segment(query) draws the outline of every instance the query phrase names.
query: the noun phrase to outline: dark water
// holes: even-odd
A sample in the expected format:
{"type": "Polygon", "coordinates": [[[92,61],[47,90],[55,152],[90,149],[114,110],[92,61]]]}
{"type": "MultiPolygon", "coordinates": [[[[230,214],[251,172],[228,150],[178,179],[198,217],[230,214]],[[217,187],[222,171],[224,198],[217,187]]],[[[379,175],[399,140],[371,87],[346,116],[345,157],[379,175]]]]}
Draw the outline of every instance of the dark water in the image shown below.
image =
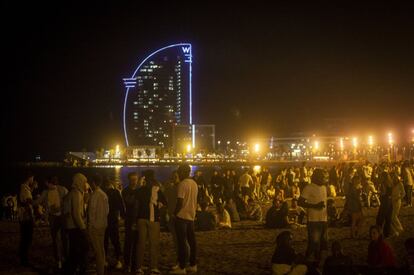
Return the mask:
{"type": "MultiPolygon", "coordinates": [[[[88,177],[97,173],[104,177],[108,177],[115,180],[115,182],[120,184],[125,187],[127,184],[127,177],[130,172],[136,172],[140,175],[142,171],[149,169],[154,170],[156,178],[161,182],[165,182],[169,180],[173,171],[179,167],[177,166],[132,166],[116,167],[112,166],[110,167],[14,167],[9,172],[10,179],[9,182],[1,185],[1,193],[14,193],[18,191],[18,188],[24,177],[29,171],[35,175],[35,179],[39,184],[40,189],[44,188],[44,183],[47,178],[53,176],[57,176],[61,185],[68,187],[71,185],[73,175],[76,173],[82,173],[88,177]]],[[[220,169],[220,167],[208,166],[191,166],[192,170],[192,174],[197,170],[202,170],[206,180],[210,179],[212,174],[215,169],[220,169]]],[[[237,170],[241,170],[241,167],[231,167],[237,170]]]]}
{"type": "MultiPolygon", "coordinates": [[[[140,175],[143,170],[152,169],[155,173],[156,179],[162,182],[168,181],[173,171],[179,167],[174,165],[170,166],[145,165],[144,166],[90,167],[44,167],[32,166],[34,167],[18,166],[12,167],[8,172],[9,180],[0,185],[0,191],[2,194],[7,193],[15,193],[19,190],[19,186],[27,172],[29,171],[35,175],[35,179],[39,184],[39,189],[42,190],[45,181],[48,177],[57,176],[59,179],[61,185],[68,187],[71,185],[73,175],[76,173],[82,173],[89,177],[97,173],[104,177],[108,177],[115,180],[115,182],[120,184],[125,187],[127,184],[127,177],[129,172],[136,172],[140,175]]],[[[209,181],[214,170],[234,168],[238,174],[241,174],[243,168],[253,168],[253,166],[243,166],[227,165],[222,167],[209,165],[210,166],[191,166],[192,170],[192,174],[197,170],[201,170],[206,180],[209,181]]],[[[273,164],[267,167],[273,176],[281,167],[294,166],[299,166],[301,163],[285,163],[283,164],[273,164]]],[[[256,167],[260,169],[260,166],[256,167]]]]}

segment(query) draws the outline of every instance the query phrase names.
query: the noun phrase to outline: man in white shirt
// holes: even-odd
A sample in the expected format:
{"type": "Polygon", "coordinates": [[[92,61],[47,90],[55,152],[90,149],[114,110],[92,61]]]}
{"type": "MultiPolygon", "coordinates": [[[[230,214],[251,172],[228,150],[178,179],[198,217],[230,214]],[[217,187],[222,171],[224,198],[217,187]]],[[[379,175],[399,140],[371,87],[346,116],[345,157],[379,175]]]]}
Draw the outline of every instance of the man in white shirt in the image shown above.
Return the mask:
{"type": "MultiPolygon", "coordinates": [[[[239,179],[239,185],[241,188],[241,190],[243,198],[244,199],[247,197],[245,196],[250,196],[250,186],[252,186],[253,182],[252,176],[248,174],[248,169],[246,169],[239,179]]],[[[258,193],[257,195],[259,195],[258,193]]]]}
{"type": "Polygon", "coordinates": [[[196,182],[190,178],[191,169],[189,165],[180,165],[177,171],[181,182],[178,184],[176,210],[175,208],[176,224],[175,223],[177,237],[179,256],[178,254],[179,266],[171,271],[170,274],[185,274],[188,272],[197,272],[196,257],[196,241],[194,231],[194,223],[197,206],[198,187],[196,182]],[[190,266],[186,268],[187,242],[190,248],[190,254],[189,256],[190,266]]]}
{"type": "Polygon", "coordinates": [[[104,275],[105,271],[105,257],[104,240],[105,232],[107,225],[107,218],[109,211],[109,205],[107,196],[103,190],[100,187],[102,183],[102,177],[99,175],[95,175],[90,181],[90,185],[92,189],[92,193],[89,200],[88,211],[88,218],[89,222],[88,227],[90,237],[95,254],[96,262],[96,269],[98,275],[104,275]]]}
{"type": "Polygon", "coordinates": [[[327,240],[328,236],[327,227],[327,192],[326,185],[328,181],[328,173],[322,169],[318,168],[314,170],[311,179],[311,184],[306,185],[298,201],[298,205],[307,208],[308,232],[308,245],[306,253],[306,257],[308,258],[314,254],[316,263],[321,260],[321,250],[327,250],[327,240]]]}

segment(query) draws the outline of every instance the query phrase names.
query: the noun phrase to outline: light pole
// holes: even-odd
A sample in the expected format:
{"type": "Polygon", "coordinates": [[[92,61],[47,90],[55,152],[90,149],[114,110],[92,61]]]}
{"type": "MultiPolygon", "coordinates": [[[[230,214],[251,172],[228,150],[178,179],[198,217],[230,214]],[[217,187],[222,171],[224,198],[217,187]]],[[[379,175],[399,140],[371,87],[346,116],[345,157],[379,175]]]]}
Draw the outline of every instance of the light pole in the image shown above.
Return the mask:
{"type": "Polygon", "coordinates": [[[393,154],[393,146],[394,142],[393,135],[390,131],[388,134],[389,151],[389,161],[390,161],[394,158],[390,155],[393,154]]]}

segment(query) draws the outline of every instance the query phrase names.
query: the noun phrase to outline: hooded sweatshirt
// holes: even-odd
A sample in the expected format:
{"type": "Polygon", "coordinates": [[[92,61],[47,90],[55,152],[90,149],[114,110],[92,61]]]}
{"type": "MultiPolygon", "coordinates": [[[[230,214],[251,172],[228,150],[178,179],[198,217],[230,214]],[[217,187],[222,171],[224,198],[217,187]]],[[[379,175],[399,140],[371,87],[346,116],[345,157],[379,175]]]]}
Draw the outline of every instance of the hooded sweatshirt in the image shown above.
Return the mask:
{"type": "Polygon", "coordinates": [[[85,215],[84,210],[84,191],[87,183],[87,179],[82,173],[78,173],[74,175],[71,190],[66,197],[64,202],[66,210],[65,212],[67,212],[65,216],[66,224],[67,229],[82,229],[80,230],[86,229],[86,224],[84,219],[85,215]]]}

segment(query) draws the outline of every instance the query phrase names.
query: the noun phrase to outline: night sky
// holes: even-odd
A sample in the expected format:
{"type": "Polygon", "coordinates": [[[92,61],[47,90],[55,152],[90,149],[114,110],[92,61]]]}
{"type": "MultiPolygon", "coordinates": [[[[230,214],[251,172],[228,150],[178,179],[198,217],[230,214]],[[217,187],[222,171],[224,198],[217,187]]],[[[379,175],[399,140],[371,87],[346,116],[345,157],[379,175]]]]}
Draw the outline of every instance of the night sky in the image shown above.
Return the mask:
{"type": "Polygon", "coordinates": [[[234,140],[263,136],[286,136],[304,133],[331,134],[333,124],[345,134],[365,134],[369,132],[380,135],[391,129],[403,135],[414,127],[413,105],[414,101],[414,7],[396,7],[376,4],[348,6],[282,5],[212,4],[170,4],[98,6],[50,4],[24,4],[20,1],[3,1],[3,73],[5,77],[2,124],[6,130],[8,159],[32,159],[35,153],[43,158],[61,160],[65,151],[93,150],[123,143],[122,112],[124,93],[122,78],[129,77],[143,58],[155,49],[177,42],[189,42],[193,44],[193,82],[195,123],[216,124],[217,137],[234,140]]]}

